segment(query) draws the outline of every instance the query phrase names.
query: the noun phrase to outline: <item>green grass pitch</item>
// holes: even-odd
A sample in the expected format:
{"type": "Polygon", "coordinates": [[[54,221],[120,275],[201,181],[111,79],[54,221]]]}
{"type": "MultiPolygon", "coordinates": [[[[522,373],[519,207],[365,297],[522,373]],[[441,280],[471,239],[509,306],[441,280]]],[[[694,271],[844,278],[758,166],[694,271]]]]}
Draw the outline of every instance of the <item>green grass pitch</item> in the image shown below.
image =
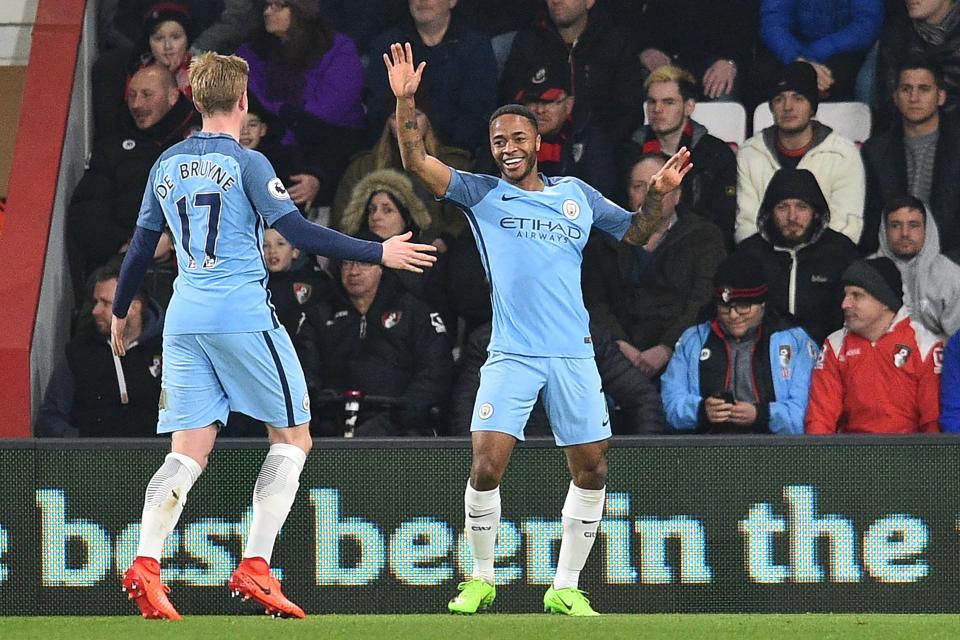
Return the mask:
{"type": "Polygon", "coordinates": [[[960,637],[960,615],[855,614],[794,614],[640,615],[610,614],[590,619],[574,619],[543,614],[526,615],[485,614],[472,617],[459,617],[447,615],[312,615],[304,620],[280,620],[256,616],[192,616],[180,622],[148,621],[135,617],[0,617],[0,638],[58,640],[113,639],[132,638],[136,640],[214,638],[267,640],[271,638],[324,640],[393,639],[403,638],[437,640],[456,638],[563,640],[567,638],[609,640],[622,638],[631,640],[690,639],[776,639],[855,640],[863,638],[890,640],[900,639],[953,640],[960,637]]]}

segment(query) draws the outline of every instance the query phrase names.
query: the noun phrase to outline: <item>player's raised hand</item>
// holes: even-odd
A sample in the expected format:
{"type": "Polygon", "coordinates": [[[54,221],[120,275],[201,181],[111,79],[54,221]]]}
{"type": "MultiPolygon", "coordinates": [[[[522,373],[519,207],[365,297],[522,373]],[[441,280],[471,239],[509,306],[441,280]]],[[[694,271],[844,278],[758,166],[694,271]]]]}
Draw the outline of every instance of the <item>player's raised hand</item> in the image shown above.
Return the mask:
{"type": "Polygon", "coordinates": [[[685,147],[681,147],[652,177],[650,181],[650,188],[662,195],[664,195],[676,189],[681,183],[684,177],[692,170],[693,166],[690,160],[690,151],[685,147]]]}
{"type": "Polygon", "coordinates": [[[412,48],[409,42],[404,45],[397,43],[392,44],[390,48],[390,54],[383,54],[383,59],[387,69],[390,86],[394,94],[398,98],[413,97],[420,83],[426,62],[421,62],[418,67],[414,70],[412,48]]]}
{"type": "Polygon", "coordinates": [[[125,330],[126,318],[120,318],[113,315],[111,325],[111,347],[115,355],[120,356],[125,356],[125,351],[124,334],[125,330]]]}
{"type": "Polygon", "coordinates": [[[437,259],[434,254],[438,248],[432,245],[412,243],[407,241],[413,236],[409,231],[403,234],[391,237],[383,242],[383,253],[381,261],[383,265],[391,268],[411,271],[417,273],[421,273],[423,269],[431,266],[437,259]]]}

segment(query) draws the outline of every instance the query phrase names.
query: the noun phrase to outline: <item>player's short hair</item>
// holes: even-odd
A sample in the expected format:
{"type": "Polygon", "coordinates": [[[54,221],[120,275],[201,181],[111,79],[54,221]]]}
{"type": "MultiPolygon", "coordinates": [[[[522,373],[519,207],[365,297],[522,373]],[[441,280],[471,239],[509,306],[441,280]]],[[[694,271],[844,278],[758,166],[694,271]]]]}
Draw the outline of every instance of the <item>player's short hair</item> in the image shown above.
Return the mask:
{"type": "Polygon", "coordinates": [[[234,55],[223,55],[212,52],[205,52],[193,58],[190,64],[189,77],[193,100],[200,112],[205,115],[217,112],[228,112],[232,110],[242,94],[246,91],[249,72],[249,65],[244,59],[234,55]]]}
{"type": "Polygon", "coordinates": [[[697,83],[695,77],[687,70],[674,65],[664,65],[653,71],[647,78],[644,83],[645,90],[649,90],[650,86],[657,83],[673,82],[677,84],[680,94],[683,100],[696,99],[697,95],[697,83]]]}
{"type": "Polygon", "coordinates": [[[498,118],[504,115],[518,115],[528,120],[533,126],[535,133],[539,134],[539,130],[536,117],[528,107],[518,104],[507,104],[496,109],[490,117],[489,122],[490,126],[498,118]]]}

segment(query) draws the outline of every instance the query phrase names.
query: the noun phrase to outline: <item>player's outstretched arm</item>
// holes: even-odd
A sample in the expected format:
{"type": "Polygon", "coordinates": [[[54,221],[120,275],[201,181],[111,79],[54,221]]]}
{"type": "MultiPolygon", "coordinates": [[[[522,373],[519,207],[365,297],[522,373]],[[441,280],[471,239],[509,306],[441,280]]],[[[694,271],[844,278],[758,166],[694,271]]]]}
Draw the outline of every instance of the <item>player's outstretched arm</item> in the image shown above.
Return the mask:
{"type": "Polygon", "coordinates": [[[412,234],[408,233],[388,239],[382,243],[357,239],[320,225],[308,221],[296,209],[280,218],[272,226],[292,244],[300,249],[312,254],[334,258],[382,264],[391,268],[416,272],[422,272],[423,268],[430,267],[436,260],[434,246],[407,242],[412,234]]]}
{"type": "Polygon", "coordinates": [[[445,195],[451,179],[451,169],[437,158],[426,154],[423,138],[423,132],[419,130],[416,115],[414,96],[422,78],[426,63],[422,62],[414,70],[412,48],[409,42],[404,45],[394,43],[389,54],[384,54],[383,59],[387,69],[390,86],[397,99],[396,114],[398,141],[404,168],[420,177],[433,194],[438,197],[445,195]]]}
{"type": "Polygon", "coordinates": [[[631,225],[622,240],[633,245],[641,245],[645,243],[661,224],[663,217],[662,201],[664,196],[679,187],[684,177],[692,170],[693,166],[690,160],[690,151],[685,147],[681,147],[651,179],[650,186],[645,199],[639,211],[634,213],[631,225]]]}

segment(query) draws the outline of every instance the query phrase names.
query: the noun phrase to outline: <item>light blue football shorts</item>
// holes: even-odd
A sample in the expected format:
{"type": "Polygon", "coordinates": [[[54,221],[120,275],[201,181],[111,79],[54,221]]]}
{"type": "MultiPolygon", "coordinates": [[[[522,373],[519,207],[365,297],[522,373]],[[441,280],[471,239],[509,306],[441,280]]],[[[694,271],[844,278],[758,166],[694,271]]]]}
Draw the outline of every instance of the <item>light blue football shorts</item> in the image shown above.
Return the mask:
{"type": "Polygon", "coordinates": [[[524,439],[523,430],[541,389],[545,408],[556,442],[561,447],[605,440],[611,437],[610,420],[599,374],[594,358],[534,357],[496,352],[492,352],[480,371],[480,385],[475,402],[470,431],[495,431],[509,434],[520,440],[524,439]]]}
{"type": "Polygon", "coordinates": [[[165,335],[163,341],[162,384],[157,432],[164,433],[205,427],[216,422],[225,424],[230,411],[241,412],[275,427],[290,427],[310,421],[309,398],[302,368],[286,330],[282,326],[268,331],[216,334],[165,335]]]}

